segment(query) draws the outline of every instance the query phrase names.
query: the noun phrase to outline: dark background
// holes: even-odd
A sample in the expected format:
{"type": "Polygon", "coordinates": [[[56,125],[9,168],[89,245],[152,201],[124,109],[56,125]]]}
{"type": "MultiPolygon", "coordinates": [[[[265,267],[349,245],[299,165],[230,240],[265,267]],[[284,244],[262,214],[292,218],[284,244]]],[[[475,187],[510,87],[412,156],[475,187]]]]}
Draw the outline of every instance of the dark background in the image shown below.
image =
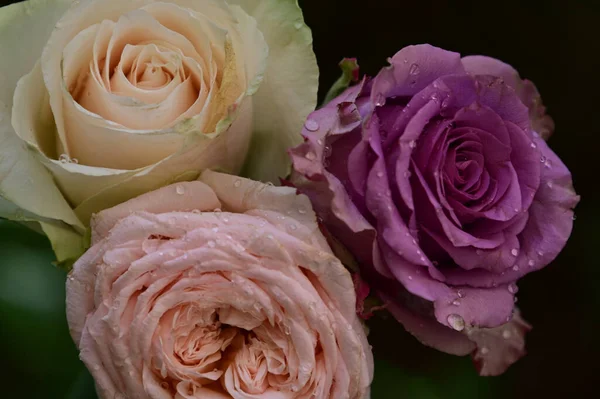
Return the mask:
{"type": "MultiPolygon", "coordinates": [[[[374,75],[396,51],[407,45],[426,42],[464,54],[484,54],[498,58],[514,66],[523,76],[535,82],[557,127],[549,143],[572,171],[576,189],[582,197],[573,234],[566,248],[556,261],[544,270],[528,276],[520,283],[519,304],[526,319],[535,326],[527,338],[528,355],[501,377],[478,378],[468,359],[449,356],[422,346],[393,321],[379,318],[372,321],[370,338],[377,360],[372,397],[376,399],[421,398],[565,398],[593,392],[600,354],[600,265],[595,251],[600,243],[600,202],[598,185],[600,130],[596,118],[599,111],[600,75],[600,48],[598,30],[600,23],[600,1],[567,1],[562,0],[482,2],[405,0],[300,0],[308,24],[313,30],[315,50],[321,72],[321,97],[339,74],[337,63],[344,57],[357,57],[363,73],[374,75]]],[[[93,383],[77,359],[77,354],[68,334],[64,313],[64,274],[48,264],[53,256],[44,238],[10,223],[0,221],[0,365],[0,398],[93,398],[93,383]]],[[[1,6],[12,2],[0,0],[1,6]]]]}

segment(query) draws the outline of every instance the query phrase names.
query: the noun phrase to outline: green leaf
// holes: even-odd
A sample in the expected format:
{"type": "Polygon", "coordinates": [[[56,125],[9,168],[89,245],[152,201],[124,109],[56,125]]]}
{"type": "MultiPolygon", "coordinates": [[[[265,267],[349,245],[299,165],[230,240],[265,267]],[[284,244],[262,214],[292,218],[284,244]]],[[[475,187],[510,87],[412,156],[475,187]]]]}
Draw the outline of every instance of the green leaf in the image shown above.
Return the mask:
{"type": "Polygon", "coordinates": [[[359,66],[357,62],[356,58],[345,58],[338,64],[342,70],[342,74],[329,90],[326,95],[322,105],[325,105],[335,98],[339,95],[350,86],[350,84],[359,80],[359,66]]]}

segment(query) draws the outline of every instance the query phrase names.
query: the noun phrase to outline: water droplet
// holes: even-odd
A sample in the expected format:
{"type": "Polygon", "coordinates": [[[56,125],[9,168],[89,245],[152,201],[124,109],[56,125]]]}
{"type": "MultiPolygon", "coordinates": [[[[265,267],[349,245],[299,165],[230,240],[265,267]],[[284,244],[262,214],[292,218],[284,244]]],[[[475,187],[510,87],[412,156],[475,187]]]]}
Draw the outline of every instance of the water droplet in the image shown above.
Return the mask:
{"type": "Polygon", "coordinates": [[[549,160],[547,160],[544,162],[544,166],[547,168],[551,168],[552,167],[552,163],[551,160],[547,159],[549,160]]]}
{"type": "Polygon", "coordinates": [[[549,181],[546,182],[547,187],[551,189],[553,188],[553,182],[549,180],[549,181]]]}
{"type": "Polygon", "coordinates": [[[316,156],[314,152],[310,151],[305,154],[305,158],[311,161],[312,161],[316,159],[316,156]]]}
{"type": "Polygon", "coordinates": [[[309,131],[313,132],[318,130],[319,128],[319,123],[316,121],[311,119],[307,119],[305,123],[305,128],[309,131]]]}
{"type": "Polygon", "coordinates": [[[465,296],[465,294],[463,290],[459,289],[458,291],[457,289],[457,294],[459,298],[464,298],[465,296]]]}
{"type": "Polygon", "coordinates": [[[298,209],[298,213],[301,214],[306,214],[307,212],[307,210],[303,207],[299,207],[298,209]]]}
{"type": "Polygon", "coordinates": [[[294,28],[298,30],[302,28],[303,24],[301,21],[298,21],[294,23],[294,28]]]}
{"type": "Polygon", "coordinates": [[[537,148],[537,144],[536,146],[535,142],[532,141],[530,144],[530,147],[534,149],[537,148]]]}
{"type": "Polygon", "coordinates": [[[317,142],[318,145],[323,145],[323,143],[322,139],[318,139],[317,142]]]}
{"type": "Polygon", "coordinates": [[[412,173],[409,171],[405,171],[404,173],[404,177],[409,178],[411,177],[412,173]]]}
{"type": "Polygon", "coordinates": [[[201,214],[202,212],[198,209],[194,209],[193,208],[192,213],[197,214],[201,214]]]}
{"type": "Polygon", "coordinates": [[[59,157],[59,162],[64,163],[62,164],[70,163],[71,161],[70,157],[66,154],[61,154],[59,157]]]}
{"type": "Polygon", "coordinates": [[[375,98],[375,105],[379,107],[383,106],[386,102],[386,98],[385,97],[382,93],[378,93],[375,98]]]}
{"type": "Polygon", "coordinates": [[[430,97],[431,99],[432,100],[436,102],[440,100],[439,94],[434,92],[430,97]]]}
{"type": "Polygon", "coordinates": [[[507,329],[502,332],[502,337],[505,339],[509,339],[511,337],[511,333],[510,330],[507,329]]]}
{"type": "Polygon", "coordinates": [[[324,157],[329,157],[332,153],[332,147],[328,145],[326,145],[323,149],[323,153],[324,157]]]}
{"type": "Polygon", "coordinates": [[[519,250],[517,248],[513,248],[511,251],[511,255],[516,256],[518,256],[519,250]]]}
{"type": "Polygon", "coordinates": [[[489,353],[489,349],[486,347],[482,347],[480,351],[482,355],[487,355],[489,353]]]}
{"type": "Polygon", "coordinates": [[[414,149],[417,145],[416,141],[415,140],[411,140],[409,143],[409,147],[414,149]]]}
{"type": "Polygon", "coordinates": [[[464,319],[459,315],[455,314],[452,314],[448,315],[447,320],[448,323],[453,329],[457,331],[461,331],[465,328],[465,324],[464,319]]]}
{"type": "Polygon", "coordinates": [[[547,159],[545,156],[541,156],[540,158],[540,162],[543,163],[545,163],[547,159]]]}
{"type": "Polygon", "coordinates": [[[442,102],[441,107],[444,108],[448,108],[450,105],[451,100],[450,99],[448,96],[447,98],[445,98],[442,102]]]}
{"type": "Polygon", "coordinates": [[[519,266],[518,265],[514,265],[512,268],[513,271],[517,271],[519,270],[519,266]]]}
{"type": "Polygon", "coordinates": [[[456,306],[460,306],[461,303],[459,299],[455,299],[452,303],[452,305],[456,306]]]}
{"type": "Polygon", "coordinates": [[[515,296],[513,300],[515,304],[516,303],[518,302],[518,298],[515,296]]]}
{"type": "Polygon", "coordinates": [[[508,286],[508,291],[512,294],[514,294],[518,292],[518,288],[515,283],[510,283],[508,286]]]}
{"type": "Polygon", "coordinates": [[[216,245],[215,241],[210,240],[210,241],[207,242],[207,245],[212,248],[214,248],[216,245]]]}
{"type": "Polygon", "coordinates": [[[96,365],[93,366],[93,370],[98,371],[96,370],[100,370],[100,366],[96,364],[96,365]]]}
{"type": "Polygon", "coordinates": [[[215,208],[213,211],[213,214],[214,212],[215,216],[220,217],[220,216],[222,212],[223,211],[219,208],[215,208]]]}
{"type": "Polygon", "coordinates": [[[413,278],[410,274],[408,277],[409,280],[413,280],[413,278]]]}
{"type": "Polygon", "coordinates": [[[240,179],[237,179],[234,183],[234,187],[239,188],[241,186],[242,182],[240,179]]]}
{"type": "Polygon", "coordinates": [[[176,193],[179,195],[183,195],[185,192],[185,187],[182,185],[177,185],[176,188],[176,193]]]}
{"type": "Polygon", "coordinates": [[[413,63],[410,67],[409,70],[409,74],[412,75],[418,75],[420,72],[420,68],[418,64],[417,63],[413,63]]]}
{"type": "Polygon", "coordinates": [[[541,251],[537,251],[538,256],[542,256],[545,254],[541,251]]]}
{"type": "Polygon", "coordinates": [[[72,158],[71,161],[71,163],[76,164],[80,163],[79,162],[77,158],[72,158]]]}
{"type": "Polygon", "coordinates": [[[572,219],[574,222],[577,218],[578,217],[574,214],[573,213],[572,219]]]}
{"type": "Polygon", "coordinates": [[[376,173],[376,176],[380,178],[384,176],[384,173],[381,171],[380,171],[376,173]]]}
{"type": "Polygon", "coordinates": [[[534,259],[533,261],[532,259],[528,261],[528,265],[531,267],[533,267],[535,264],[534,259]]]}
{"type": "Polygon", "coordinates": [[[297,226],[294,224],[290,224],[289,227],[289,229],[293,231],[297,230],[297,226]]]}

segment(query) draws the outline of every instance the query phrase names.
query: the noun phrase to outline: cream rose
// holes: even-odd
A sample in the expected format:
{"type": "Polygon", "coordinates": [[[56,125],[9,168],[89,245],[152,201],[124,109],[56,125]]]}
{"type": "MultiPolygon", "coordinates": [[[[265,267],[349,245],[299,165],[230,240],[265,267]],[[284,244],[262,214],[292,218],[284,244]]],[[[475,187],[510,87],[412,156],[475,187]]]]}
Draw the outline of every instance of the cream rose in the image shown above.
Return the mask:
{"type": "Polygon", "coordinates": [[[355,313],[355,295],[350,274],[332,253],[320,232],[308,198],[287,187],[275,187],[229,175],[205,171],[199,181],[174,184],[144,195],[99,213],[92,222],[93,246],[77,262],[67,281],[67,315],[71,333],[81,352],[80,356],[93,375],[101,398],[185,398],[354,399],[367,398],[373,371],[373,361],[363,328],[355,313]]]}
{"type": "Polygon", "coordinates": [[[295,0],[31,0],[0,9],[0,141],[2,148],[0,167],[0,215],[19,219],[40,220],[60,259],[78,254],[80,237],[93,213],[173,182],[195,179],[202,170],[212,168],[269,182],[287,174],[289,164],[286,149],[298,143],[303,119],[315,107],[318,69],[311,46],[312,38],[295,0]],[[9,207],[7,200],[18,207],[18,215],[9,207]]]}

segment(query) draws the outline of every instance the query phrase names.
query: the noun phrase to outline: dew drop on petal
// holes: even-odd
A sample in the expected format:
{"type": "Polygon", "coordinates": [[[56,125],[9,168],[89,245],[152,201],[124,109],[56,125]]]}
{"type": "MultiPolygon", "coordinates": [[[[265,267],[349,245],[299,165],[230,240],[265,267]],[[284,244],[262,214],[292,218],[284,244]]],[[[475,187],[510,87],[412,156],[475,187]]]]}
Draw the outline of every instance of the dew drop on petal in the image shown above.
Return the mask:
{"type": "Polygon", "coordinates": [[[457,289],[457,294],[459,298],[464,298],[465,296],[465,294],[463,290],[459,289],[458,291],[457,289]]]}
{"type": "Polygon", "coordinates": [[[519,270],[519,266],[518,265],[514,265],[512,268],[513,271],[517,271],[519,270]]]}
{"type": "Polygon", "coordinates": [[[177,185],[175,189],[176,189],[176,193],[179,195],[183,195],[185,192],[185,187],[182,185],[177,185]]]}
{"type": "Polygon", "coordinates": [[[464,319],[459,315],[455,314],[452,314],[448,315],[447,320],[448,323],[453,329],[457,331],[461,331],[465,328],[465,324],[464,319]]]}
{"type": "Polygon", "coordinates": [[[319,123],[316,121],[311,119],[307,119],[305,123],[305,128],[309,131],[313,132],[318,130],[319,128],[319,123]]]}
{"type": "Polygon", "coordinates": [[[411,140],[409,143],[409,147],[414,149],[417,145],[416,141],[415,140],[411,140]]]}
{"type": "Polygon", "coordinates": [[[384,173],[380,171],[376,173],[376,176],[380,178],[383,177],[384,173]]]}
{"type": "Polygon", "coordinates": [[[375,101],[375,105],[379,107],[383,106],[386,102],[386,98],[385,97],[382,93],[378,93],[376,96],[375,101]]]}
{"type": "Polygon", "coordinates": [[[241,186],[242,182],[240,179],[237,179],[234,183],[234,187],[239,188],[241,186]]]}
{"type": "Polygon", "coordinates": [[[535,142],[531,142],[530,145],[530,147],[534,149],[537,148],[537,144],[536,146],[535,142]]]}
{"type": "Polygon", "coordinates": [[[509,339],[511,337],[511,333],[510,330],[507,329],[502,332],[502,337],[505,339],[509,339]]]}
{"type": "Polygon", "coordinates": [[[519,250],[517,248],[513,248],[511,251],[511,255],[516,256],[518,256],[519,250]]]}
{"type": "Polygon", "coordinates": [[[508,291],[512,294],[514,294],[518,292],[518,288],[515,283],[510,283],[508,286],[508,291]]]}
{"type": "Polygon", "coordinates": [[[546,182],[547,187],[551,189],[553,188],[553,182],[549,180],[549,181],[546,182]]]}
{"type": "Polygon", "coordinates": [[[482,347],[480,352],[481,352],[482,355],[487,355],[489,353],[489,349],[486,347],[482,347]]]}
{"type": "Polygon", "coordinates": [[[452,303],[452,305],[456,306],[460,306],[461,303],[459,299],[455,299],[452,303]]]}
{"type": "Polygon", "coordinates": [[[409,70],[409,74],[412,75],[418,75],[420,72],[420,67],[417,63],[414,63],[410,66],[409,70]]]}
{"type": "Polygon", "coordinates": [[[535,265],[534,259],[533,261],[532,259],[528,261],[528,265],[532,267],[535,265]]]}
{"type": "Polygon", "coordinates": [[[305,154],[305,158],[311,161],[312,161],[316,159],[316,156],[314,152],[310,151],[305,154]]]}

